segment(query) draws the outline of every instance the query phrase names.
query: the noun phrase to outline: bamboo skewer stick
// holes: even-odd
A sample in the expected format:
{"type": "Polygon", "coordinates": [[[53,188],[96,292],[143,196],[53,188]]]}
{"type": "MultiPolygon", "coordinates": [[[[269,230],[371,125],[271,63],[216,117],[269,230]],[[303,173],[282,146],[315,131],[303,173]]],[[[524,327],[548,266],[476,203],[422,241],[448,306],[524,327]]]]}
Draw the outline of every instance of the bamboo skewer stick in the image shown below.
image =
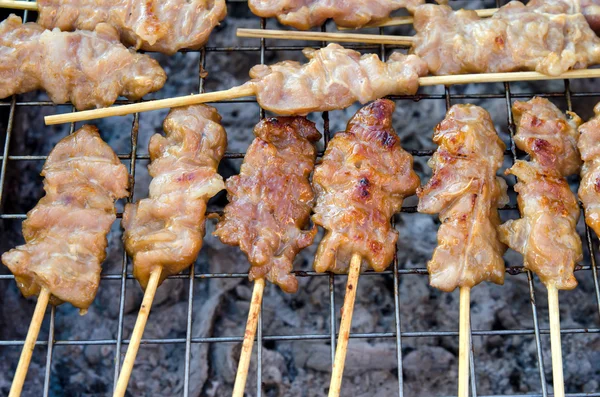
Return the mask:
{"type": "Polygon", "coordinates": [[[359,254],[354,254],[351,259],[346,289],[338,338],[329,391],[328,397],[337,397],[340,395],[341,385],[345,363],[352,319],[357,287],[360,273],[361,263],[361,258],[359,254]]]}
{"type": "Polygon", "coordinates": [[[389,44],[407,46],[411,46],[415,38],[408,36],[382,35],[374,34],[333,33],[329,32],[293,31],[277,30],[255,29],[238,28],[236,33],[237,37],[256,38],[263,38],[285,40],[296,40],[319,41],[360,43],[375,44],[389,44]]]}
{"type": "Polygon", "coordinates": [[[232,397],[243,397],[248,373],[251,356],[259,317],[265,284],[265,280],[262,278],[255,280],[247,322],[239,362],[232,397]]]}
{"type": "Polygon", "coordinates": [[[44,317],[49,300],[51,295],[49,290],[45,287],[41,289],[32,318],[14,377],[9,394],[9,397],[16,397],[20,396],[28,370],[32,355],[44,317]]]}
{"type": "Polygon", "coordinates": [[[162,271],[162,267],[160,267],[151,273],[149,281],[145,291],[142,303],[140,309],[129,344],[113,396],[114,397],[124,397],[137,354],[154,298],[160,279],[162,271]]]}
{"type": "MultiPolygon", "coordinates": [[[[46,125],[50,125],[82,121],[115,116],[119,116],[148,111],[232,99],[255,95],[254,88],[246,86],[239,86],[227,90],[217,91],[210,93],[198,94],[144,102],[85,111],[48,116],[44,118],[46,125]]],[[[470,74],[447,76],[426,76],[419,79],[420,86],[451,85],[477,83],[509,82],[518,81],[553,80],[567,79],[594,78],[600,77],[600,69],[580,69],[566,72],[557,76],[551,76],[536,72],[518,72],[496,73],[470,74]]]]}
{"type": "Polygon", "coordinates": [[[459,357],[458,380],[458,397],[469,397],[469,373],[470,347],[470,287],[460,287],[460,296],[459,335],[459,357]]]}
{"type": "Polygon", "coordinates": [[[550,324],[551,350],[553,375],[553,379],[554,397],[565,397],[564,386],[562,354],[561,341],[559,304],[558,291],[555,285],[547,285],[548,293],[549,316],[550,324]]]}
{"type": "Polygon", "coordinates": [[[36,2],[21,1],[9,0],[0,0],[0,8],[4,8],[20,10],[26,10],[37,11],[38,7],[36,2]]]}
{"type": "MultiPolygon", "coordinates": [[[[359,28],[337,27],[340,31],[350,30],[354,30],[366,28],[371,28],[392,26],[405,25],[410,25],[414,23],[414,18],[411,16],[400,16],[398,17],[393,17],[379,23],[370,24],[359,28]]],[[[474,10],[478,16],[483,18],[490,17],[498,11],[498,8],[491,9],[486,9],[474,10]]]]}

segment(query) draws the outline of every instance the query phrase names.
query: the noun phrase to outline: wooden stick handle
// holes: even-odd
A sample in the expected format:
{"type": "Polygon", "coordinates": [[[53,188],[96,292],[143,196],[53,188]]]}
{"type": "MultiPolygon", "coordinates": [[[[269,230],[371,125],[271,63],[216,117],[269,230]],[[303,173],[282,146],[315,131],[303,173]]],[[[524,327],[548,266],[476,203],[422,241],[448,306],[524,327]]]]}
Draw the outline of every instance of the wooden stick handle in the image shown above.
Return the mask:
{"type": "Polygon", "coordinates": [[[42,288],[39,295],[23,348],[18,364],[17,368],[9,394],[9,397],[16,397],[20,396],[28,370],[32,355],[44,317],[51,293],[47,288],[42,288]]]}
{"type": "Polygon", "coordinates": [[[460,296],[459,335],[459,348],[458,389],[458,397],[469,397],[469,371],[470,345],[470,287],[460,287],[460,296]]]}
{"type": "Polygon", "coordinates": [[[145,291],[143,299],[130,341],[113,396],[116,397],[123,397],[125,394],[140,344],[155,295],[160,279],[162,267],[160,267],[151,273],[149,281],[145,291]]]}
{"type": "Polygon", "coordinates": [[[562,352],[561,343],[560,324],[559,301],[557,288],[553,285],[547,285],[550,326],[551,348],[552,362],[554,397],[565,397],[564,387],[562,352]]]}
{"type": "Polygon", "coordinates": [[[0,0],[0,8],[14,9],[19,10],[26,10],[37,11],[38,7],[36,2],[21,1],[9,0],[0,0]]]}
{"type": "MultiPolygon", "coordinates": [[[[360,28],[370,28],[392,26],[405,25],[414,23],[414,18],[411,16],[401,16],[390,18],[380,23],[366,25],[360,28]]],[[[485,9],[475,10],[478,16],[483,18],[492,16],[492,15],[499,10],[496,8],[491,9],[485,9]]],[[[338,27],[338,30],[344,31],[345,30],[354,30],[357,28],[338,27]]]]}
{"type": "Polygon", "coordinates": [[[340,42],[362,43],[375,44],[389,44],[407,46],[411,46],[414,40],[413,37],[407,36],[380,35],[374,34],[360,34],[340,33],[301,31],[268,30],[264,29],[251,29],[239,28],[236,33],[238,37],[257,38],[264,38],[284,40],[298,40],[317,41],[340,42]]]}
{"type": "Polygon", "coordinates": [[[230,89],[208,93],[198,94],[131,104],[106,108],[48,116],[44,118],[46,125],[60,124],[116,116],[122,116],[135,113],[161,109],[171,108],[191,105],[222,100],[231,99],[255,95],[254,88],[247,86],[238,86],[230,89]]]}
{"type": "Polygon", "coordinates": [[[356,293],[361,265],[361,258],[359,254],[354,254],[351,259],[343,307],[342,308],[342,314],[332,374],[328,397],[338,397],[340,394],[342,380],[350,332],[356,293]]]}
{"type": "Polygon", "coordinates": [[[251,356],[259,317],[265,284],[265,280],[261,278],[255,280],[247,322],[239,362],[232,397],[243,397],[248,373],[251,356]]]}

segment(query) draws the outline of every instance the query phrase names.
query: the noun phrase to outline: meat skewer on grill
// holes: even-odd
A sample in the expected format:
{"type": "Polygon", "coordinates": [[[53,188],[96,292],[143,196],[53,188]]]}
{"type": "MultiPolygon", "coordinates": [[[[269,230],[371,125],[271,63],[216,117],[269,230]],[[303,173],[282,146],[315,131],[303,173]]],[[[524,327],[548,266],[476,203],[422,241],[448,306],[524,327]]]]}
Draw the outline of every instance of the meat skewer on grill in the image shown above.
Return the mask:
{"type": "Polygon", "coordinates": [[[196,259],[200,251],[205,230],[205,214],[208,200],[224,188],[222,177],[217,173],[217,168],[226,148],[226,133],[220,123],[221,119],[215,108],[204,105],[172,109],[163,123],[165,135],[155,134],[149,144],[150,163],[149,172],[153,178],[149,188],[149,197],[126,206],[123,216],[124,240],[126,252],[133,258],[134,276],[145,291],[144,296],[114,393],[118,397],[124,396],[157,287],[170,275],[177,274],[191,265],[196,259]]]}
{"type": "Polygon", "coordinates": [[[255,282],[233,393],[233,397],[243,397],[261,304],[266,279],[278,285],[287,293],[297,292],[298,282],[292,273],[293,261],[298,252],[312,243],[317,231],[316,226],[306,229],[314,202],[314,194],[309,179],[314,167],[317,152],[315,145],[321,136],[313,123],[302,117],[264,118],[254,128],[255,139],[247,150],[239,175],[229,178],[226,183],[230,203],[224,208],[224,216],[218,224],[214,233],[223,243],[238,246],[246,254],[251,265],[248,277],[255,282]]]}
{"type": "Polygon", "coordinates": [[[460,287],[459,372],[458,397],[469,397],[470,311],[470,289],[484,280],[503,285],[505,268],[502,257],[507,247],[499,241],[497,228],[500,224],[498,209],[508,203],[507,188],[505,181],[495,175],[502,164],[505,146],[498,136],[488,112],[478,106],[468,105],[454,105],[448,112],[445,118],[435,129],[433,140],[439,146],[429,162],[433,175],[427,184],[417,191],[419,199],[418,212],[432,214],[438,213],[442,224],[438,232],[438,244],[428,265],[431,285],[448,293],[460,287]]]}
{"type": "Polygon", "coordinates": [[[304,40],[405,44],[411,46],[411,53],[416,54],[428,63],[430,73],[436,75],[451,75],[471,73],[493,73],[529,70],[555,76],[573,69],[580,69],[600,63],[600,40],[581,13],[568,13],[560,7],[552,7],[544,2],[534,2],[526,6],[516,0],[501,8],[490,18],[482,19],[473,11],[453,11],[449,6],[428,4],[417,7],[415,14],[415,29],[417,33],[414,37],[404,37],[331,33],[268,31],[257,29],[238,30],[238,36],[304,40]]]}
{"type": "Polygon", "coordinates": [[[380,99],[360,109],[348,123],[346,131],[337,133],[329,143],[321,163],[316,167],[313,180],[317,201],[312,219],[314,223],[323,227],[327,231],[318,248],[313,268],[318,272],[347,273],[348,279],[329,393],[330,397],[339,396],[359,275],[361,269],[371,268],[376,271],[384,271],[393,260],[398,234],[390,222],[390,218],[401,209],[404,197],[413,195],[419,185],[419,179],[413,170],[413,157],[401,148],[399,139],[392,126],[392,116],[395,106],[392,101],[380,99]]]}
{"type": "Polygon", "coordinates": [[[112,105],[120,95],[134,100],[162,88],[166,80],[166,74],[155,60],[144,54],[136,54],[122,45],[114,28],[105,24],[99,24],[93,32],[86,31],[66,32],[45,30],[35,23],[22,24],[21,19],[13,15],[0,23],[0,98],[44,88],[54,103],[61,104],[70,101],[79,110],[104,107],[112,105]]]}
{"type": "Polygon", "coordinates": [[[270,66],[258,65],[251,69],[252,80],[243,85],[226,90],[132,104],[102,109],[49,116],[44,117],[46,124],[56,124],[129,114],[172,107],[188,106],[194,104],[238,98],[255,95],[260,105],[266,109],[282,115],[304,115],[311,112],[342,109],[357,101],[364,103],[389,95],[414,95],[420,86],[465,84],[472,83],[521,81],[600,77],[600,69],[578,70],[567,72],[558,76],[550,76],[535,72],[521,72],[423,77],[427,72],[427,65],[419,57],[397,53],[392,54],[386,62],[382,62],[376,55],[363,55],[335,44],[331,44],[319,50],[306,49],[305,53],[309,58],[309,62],[305,64],[289,61],[281,62],[270,66]]]}
{"type": "MultiPolygon", "coordinates": [[[[63,31],[88,30],[93,31],[99,24],[108,23],[118,31],[118,35],[124,44],[147,51],[157,51],[171,55],[182,49],[199,49],[206,43],[211,32],[225,17],[227,12],[225,0],[204,1],[200,0],[173,0],[163,1],[109,0],[91,1],[73,0],[39,0],[35,2],[30,2],[23,6],[38,12],[38,24],[47,30],[57,28],[63,31]]],[[[0,7],[17,8],[22,4],[18,2],[2,1],[0,7]]]]}
{"type": "Polygon", "coordinates": [[[578,142],[578,147],[581,157],[584,162],[581,171],[581,183],[578,191],[578,195],[583,204],[585,211],[585,220],[588,226],[592,228],[596,234],[600,236],[600,103],[594,107],[595,116],[590,120],[579,127],[580,136],[578,142]]]}
{"type": "Polygon", "coordinates": [[[581,161],[577,148],[578,133],[577,128],[581,122],[576,114],[569,112],[570,120],[562,114],[558,108],[546,99],[535,98],[527,102],[515,102],[512,109],[517,129],[515,140],[517,147],[530,155],[531,162],[519,160],[505,173],[514,175],[519,179],[514,189],[518,194],[518,205],[522,215],[521,219],[508,221],[500,227],[500,239],[511,248],[523,255],[525,268],[536,273],[548,289],[554,392],[555,396],[564,396],[564,388],[561,347],[558,290],[576,288],[577,282],[573,274],[575,264],[583,259],[581,240],[575,229],[580,212],[576,197],[571,191],[565,177],[579,172],[581,161]]]}
{"type": "Polygon", "coordinates": [[[80,309],[81,314],[85,314],[96,295],[100,281],[101,265],[106,255],[107,235],[116,218],[115,200],[127,196],[129,183],[127,170],[110,147],[101,139],[96,128],[88,125],[61,140],[50,153],[43,168],[45,195],[27,215],[27,219],[23,223],[23,233],[26,243],[3,254],[2,261],[13,273],[19,288],[25,297],[39,295],[34,315],[29,329],[9,395],[13,397],[20,395],[43,318],[48,303],[55,305],[67,302],[80,309]]]}

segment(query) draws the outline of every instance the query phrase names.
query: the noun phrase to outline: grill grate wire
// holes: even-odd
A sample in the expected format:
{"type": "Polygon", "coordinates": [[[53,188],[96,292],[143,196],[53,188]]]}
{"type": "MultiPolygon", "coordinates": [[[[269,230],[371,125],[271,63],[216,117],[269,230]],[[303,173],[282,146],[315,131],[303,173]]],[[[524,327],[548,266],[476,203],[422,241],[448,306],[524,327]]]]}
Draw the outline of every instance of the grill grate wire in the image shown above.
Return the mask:
{"type": "MultiPolygon", "coordinates": [[[[128,272],[127,255],[123,252],[120,274],[102,274],[101,279],[120,280],[118,325],[116,339],[72,340],[54,340],[55,307],[51,305],[48,337],[46,341],[38,340],[35,346],[47,346],[43,391],[44,397],[49,395],[54,346],[75,346],[108,345],[115,346],[115,356],[113,388],[116,384],[122,359],[125,353],[123,346],[130,342],[123,335],[124,310],[127,280],[133,279],[132,273],[128,272]]],[[[548,98],[562,98],[566,100],[568,110],[572,110],[573,98],[600,97],[600,92],[572,92],[569,81],[565,79],[563,92],[511,93],[510,83],[504,83],[504,93],[452,94],[448,86],[443,94],[419,94],[411,96],[390,96],[394,100],[445,100],[447,110],[455,100],[474,99],[505,99],[507,109],[510,146],[506,153],[514,163],[517,158],[517,152],[514,142],[515,127],[511,110],[512,101],[516,99],[528,99],[535,95],[548,98]]],[[[392,275],[393,283],[395,332],[350,333],[351,339],[392,338],[396,340],[398,396],[404,397],[403,383],[402,338],[440,337],[458,337],[458,331],[401,331],[400,302],[400,276],[413,274],[428,275],[425,267],[400,269],[397,254],[390,269],[380,273],[366,272],[362,276],[392,275]]],[[[248,273],[198,273],[192,265],[188,274],[173,275],[169,279],[187,279],[189,284],[186,330],[186,338],[143,338],[141,344],[185,344],[185,359],[183,397],[189,396],[191,349],[192,343],[233,343],[242,341],[244,337],[192,337],[194,283],[200,280],[216,278],[246,278],[248,273]]],[[[334,360],[338,319],[336,318],[334,285],[336,276],[332,274],[318,274],[313,271],[297,272],[297,277],[328,277],[330,333],[320,334],[284,335],[263,335],[262,318],[260,314],[257,332],[257,385],[256,396],[262,396],[262,341],[304,341],[329,340],[331,345],[331,364],[334,360]]],[[[533,328],[502,330],[471,330],[471,337],[498,336],[534,336],[536,344],[536,355],[541,387],[540,393],[531,394],[515,394],[511,396],[545,397],[549,395],[546,382],[541,335],[548,335],[550,330],[539,327],[533,275],[521,266],[511,266],[505,271],[510,275],[527,274],[532,314],[533,328]]],[[[32,155],[8,155],[17,107],[44,106],[71,106],[67,105],[55,105],[49,101],[17,101],[16,96],[8,100],[0,100],[0,107],[9,107],[6,135],[0,161],[0,203],[2,202],[7,168],[10,161],[34,161],[45,160],[48,156],[32,155]]],[[[200,93],[204,92],[205,79],[202,72],[206,65],[206,58],[209,53],[260,52],[260,62],[264,64],[266,51],[300,51],[306,46],[267,46],[264,39],[260,39],[260,46],[207,47],[201,48],[198,72],[200,93]]],[[[149,160],[149,155],[137,155],[139,123],[139,114],[135,113],[131,128],[131,148],[129,153],[119,154],[119,159],[128,160],[132,185],[127,202],[132,202],[137,160],[149,160]]],[[[590,256],[590,265],[577,266],[576,271],[590,271],[593,279],[598,318],[600,321],[600,288],[592,232],[586,224],[585,239],[590,256]]],[[[387,51],[399,47],[383,45],[345,45],[348,49],[377,51],[383,61],[387,51]]],[[[563,328],[560,334],[600,334],[600,328],[563,328]]],[[[471,396],[477,397],[474,353],[470,351],[471,396]]],[[[328,111],[322,114],[324,129],[323,133],[325,148],[331,138],[328,111]]],[[[0,340],[0,346],[22,346],[25,340],[0,340]]],[[[7,214],[0,212],[0,219],[25,219],[26,214],[7,214]]],[[[407,150],[414,156],[430,156],[434,150],[407,150]]],[[[242,159],[245,153],[227,152],[223,158],[242,159]]],[[[571,397],[584,396],[600,396],[599,392],[566,394],[571,397]]],[[[256,103],[255,99],[235,99],[237,100],[215,102],[256,103]]],[[[11,283],[14,279],[14,275],[0,275],[0,281],[11,283]]],[[[239,0],[227,0],[229,7],[235,7],[244,2],[239,0]]],[[[414,213],[417,208],[405,206],[401,212],[414,213]]],[[[266,29],[266,20],[260,17],[260,28],[266,29]]],[[[28,11],[23,11],[23,20],[28,21],[28,11]]],[[[479,397],[504,397],[508,395],[489,395],[479,397]]],[[[259,109],[259,117],[264,118],[264,109],[259,109]]],[[[70,124],[70,133],[74,133],[75,123],[70,124]]],[[[496,5],[501,6],[503,1],[496,0],[496,5]]],[[[118,104],[131,103],[121,99],[118,104]]],[[[383,34],[384,29],[379,27],[379,34],[383,34]]],[[[516,209],[514,205],[503,209],[516,209]]],[[[326,27],[322,25],[321,30],[326,32],[326,27]]],[[[328,44],[322,41],[321,46],[328,44]]]]}

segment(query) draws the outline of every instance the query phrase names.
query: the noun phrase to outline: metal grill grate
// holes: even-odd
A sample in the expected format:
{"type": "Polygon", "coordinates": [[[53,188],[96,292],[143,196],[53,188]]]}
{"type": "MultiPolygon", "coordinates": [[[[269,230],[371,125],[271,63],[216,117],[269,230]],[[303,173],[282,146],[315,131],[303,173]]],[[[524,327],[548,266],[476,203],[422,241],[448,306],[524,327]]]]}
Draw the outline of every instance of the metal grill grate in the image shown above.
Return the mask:
{"type": "MultiPolygon", "coordinates": [[[[89,340],[55,340],[54,335],[55,308],[51,306],[48,340],[37,342],[37,346],[47,346],[43,393],[44,397],[49,395],[54,346],[67,345],[73,346],[104,345],[115,346],[114,385],[117,379],[124,350],[123,346],[130,342],[123,336],[123,326],[126,286],[126,280],[134,278],[128,270],[126,253],[123,253],[120,273],[102,275],[102,279],[120,280],[118,327],[116,339],[89,340]]],[[[412,96],[395,96],[390,98],[397,101],[444,100],[448,109],[454,100],[475,99],[505,99],[506,103],[510,136],[510,147],[506,154],[513,162],[518,157],[513,139],[515,131],[511,110],[512,100],[519,98],[528,99],[534,95],[565,99],[571,111],[573,98],[600,97],[600,92],[571,92],[569,81],[565,80],[563,92],[546,92],[513,94],[509,83],[504,83],[504,93],[452,94],[447,86],[443,94],[419,94],[412,96]]],[[[427,275],[426,267],[399,269],[397,254],[391,269],[380,273],[367,272],[368,276],[393,275],[395,327],[394,332],[362,333],[352,333],[350,338],[391,338],[396,340],[398,395],[403,396],[403,375],[402,344],[403,338],[442,337],[458,337],[458,331],[423,331],[401,332],[399,281],[401,276],[412,274],[427,275]]],[[[200,280],[215,278],[246,278],[248,273],[197,273],[192,264],[189,274],[174,275],[171,279],[189,279],[186,338],[143,339],[141,344],[185,344],[184,397],[189,395],[191,345],[201,343],[224,343],[241,342],[243,337],[210,337],[198,338],[192,337],[194,283],[200,280]]],[[[329,286],[330,322],[331,333],[294,335],[263,335],[261,316],[257,333],[257,396],[261,396],[262,356],[262,341],[296,341],[329,340],[331,344],[331,363],[334,357],[336,338],[335,332],[338,322],[335,311],[334,275],[309,272],[297,272],[297,277],[328,277],[329,286]]],[[[539,328],[534,283],[531,273],[518,266],[507,267],[508,276],[527,273],[532,313],[533,327],[524,329],[498,330],[472,330],[472,336],[503,336],[534,335],[537,349],[537,360],[541,389],[537,394],[525,394],[529,396],[548,396],[542,354],[541,335],[548,334],[550,330],[539,328]]],[[[5,140],[1,159],[0,178],[0,203],[3,197],[6,174],[9,163],[17,161],[36,161],[45,160],[47,156],[27,155],[8,155],[17,107],[44,106],[54,106],[50,101],[19,101],[14,97],[9,100],[0,101],[0,107],[9,107],[9,114],[5,140]]],[[[266,51],[300,51],[305,46],[268,46],[262,38],[259,46],[215,47],[208,46],[200,50],[199,73],[205,67],[207,53],[245,51],[260,52],[260,61],[264,64],[266,51]]],[[[593,278],[598,315],[600,319],[600,289],[595,259],[595,251],[590,230],[586,225],[585,234],[591,265],[577,266],[576,271],[589,272],[593,278]]],[[[139,117],[135,114],[131,128],[131,149],[129,153],[119,154],[119,158],[130,162],[130,175],[134,181],[137,161],[148,160],[149,155],[137,155],[137,145],[139,117]]],[[[360,45],[345,47],[376,52],[384,59],[387,51],[393,46],[371,46],[360,45]]],[[[562,330],[561,334],[600,334],[600,328],[571,328],[562,330]]],[[[476,361],[471,351],[471,394],[477,397],[476,361]]],[[[324,143],[328,143],[330,137],[328,113],[323,113],[324,143]]],[[[0,213],[0,220],[25,219],[25,214],[12,214],[0,213]]],[[[22,346],[25,340],[0,340],[0,346],[22,346]]],[[[408,150],[415,156],[431,156],[433,150],[408,150]]],[[[246,7],[243,0],[228,0],[230,11],[232,7],[246,7]]],[[[227,152],[224,158],[241,159],[245,153],[227,152]]],[[[12,283],[15,278],[11,275],[0,275],[0,283],[12,283]]],[[[567,394],[571,396],[600,396],[600,390],[592,393],[567,394]]],[[[417,208],[405,206],[401,212],[414,213],[417,208]]],[[[204,91],[204,78],[199,74],[200,93],[204,91]]],[[[261,18],[260,28],[265,28],[267,22],[261,18]]],[[[28,21],[28,12],[24,11],[24,21],[28,21]]],[[[256,102],[242,99],[232,102],[256,102]]],[[[133,201],[133,188],[128,201],[133,201]]],[[[260,109],[260,118],[264,117],[264,111],[260,109]]],[[[514,204],[504,209],[516,209],[514,204]]],[[[75,126],[71,123],[70,134],[75,126]]],[[[496,0],[498,7],[503,2],[496,0]]],[[[383,28],[378,31],[383,34],[383,28]]]]}

